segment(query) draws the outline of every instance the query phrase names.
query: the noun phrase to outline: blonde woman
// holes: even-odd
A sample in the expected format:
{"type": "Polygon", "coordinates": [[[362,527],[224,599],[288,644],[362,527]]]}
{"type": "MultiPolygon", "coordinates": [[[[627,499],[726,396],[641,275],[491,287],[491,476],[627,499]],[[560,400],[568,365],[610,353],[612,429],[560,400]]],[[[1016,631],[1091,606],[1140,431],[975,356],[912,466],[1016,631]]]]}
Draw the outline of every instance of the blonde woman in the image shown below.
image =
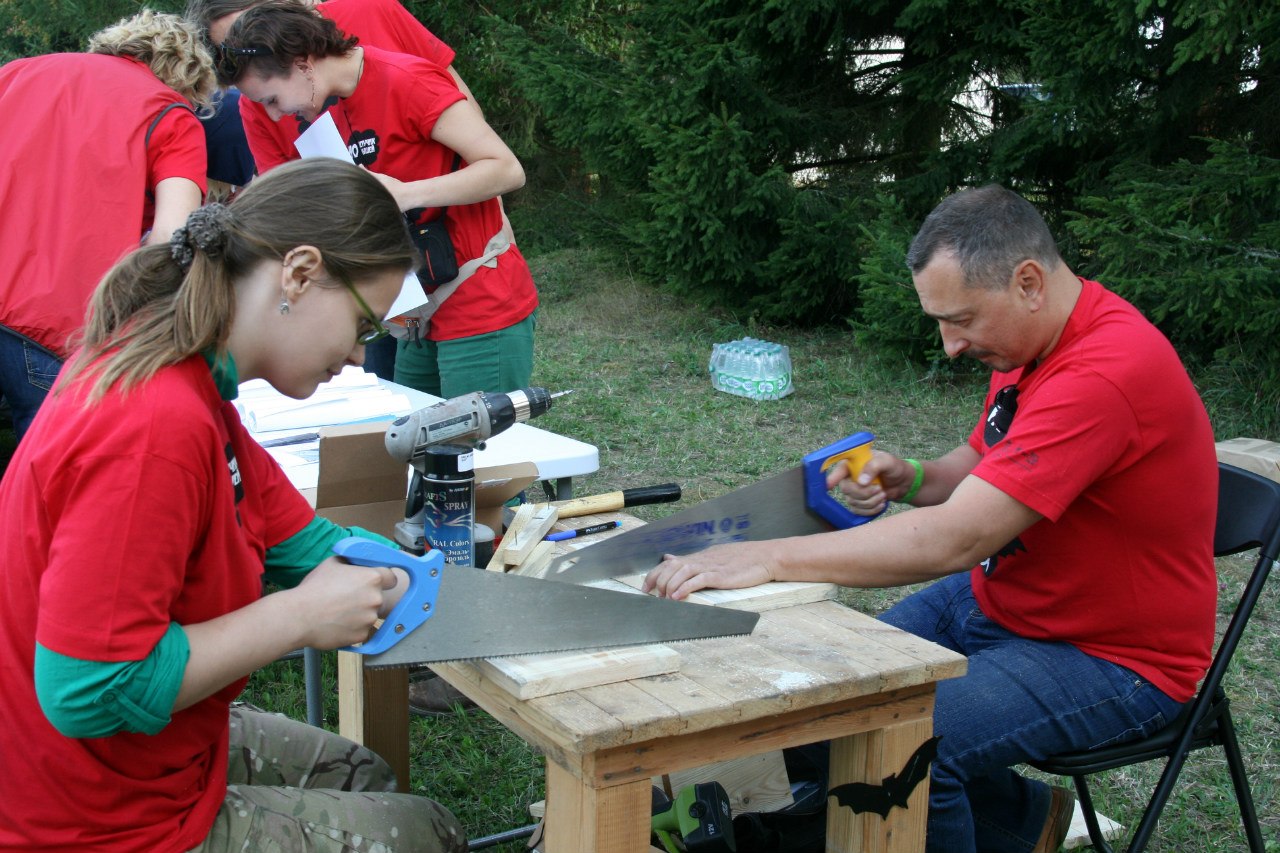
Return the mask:
{"type": "Polygon", "coordinates": [[[320,520],[270,456],[246,433],[232,403],[240,380],[262,378],[290,397],[304,398],[347,364],[360,364],[413,261],[413,249],[393,199],[374,178],[349,164],[324,159],[283,166],[248,186],[229,206],[211,205],[194,211],[168,242],[140,248],[114,266],[95,293],[83,348],[68,365],[0,482],[0,753],[17,772],[0,773],[0,849],[127,851],[417,851],[443,853],[466,850],[461,828],[450,812],[426,798],[395,793],[395,775],[376,754],[321,729],[231,704],[253,670],[298,647],[334,648],[363,640],[408,584],[400,570],[342,564],[330,551],[338,538],[369,533],[320,520]],[[285,588],[263,597],[264,579],[285,588]]]}
{"type": "Polygon", "coordinates": [[[208,106],[216,88],[211,59],[194,30],[177,16],[146,11],[94,34],[87,53],[56,54],[16,60],[0,67],[0,125],[5,128],[5,168],[0,170],[0,258],[0,393],[9,400],[19,438],[26,431],[82,325],[89,296],[99,279],[121,255],[145,241],[163,241],[200,204],[207,180],[203,133],[193,111],[208,106]]]}

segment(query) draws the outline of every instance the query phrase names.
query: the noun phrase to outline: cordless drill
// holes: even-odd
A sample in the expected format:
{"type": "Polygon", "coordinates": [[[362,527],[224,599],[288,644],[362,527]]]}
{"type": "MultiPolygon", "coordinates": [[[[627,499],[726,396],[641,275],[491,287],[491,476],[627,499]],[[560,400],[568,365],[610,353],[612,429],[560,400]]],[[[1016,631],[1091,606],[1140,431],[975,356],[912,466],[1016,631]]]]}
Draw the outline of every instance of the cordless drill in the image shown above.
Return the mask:
{"type": "Polygon", "coordinates": [[[445,445],[482,449],[487,439],[504,431],[516,423],[525,422],[548,411],[555,398],[570,392],[549,393],[546,388],[528,387],[504,394],[475,392],[450,399],[418,410],[391,423],[386,430],[385,446],[392,458],[413,466],[413,472],[406,500],[405,520],[396,524],[395,537],[400,545],[408,550],[420,552],[424,549],[424,518],[426,503],[424,478],[429,448],[445,445]]]}
{"type": "Polygon", "coordinates": [[[669,853],[734,853],[737,849],[728,794],[718,781],[689,785],[678,792],[674,801],[669,800],[655,787],[653,796],[651,828],[669,853]]]}

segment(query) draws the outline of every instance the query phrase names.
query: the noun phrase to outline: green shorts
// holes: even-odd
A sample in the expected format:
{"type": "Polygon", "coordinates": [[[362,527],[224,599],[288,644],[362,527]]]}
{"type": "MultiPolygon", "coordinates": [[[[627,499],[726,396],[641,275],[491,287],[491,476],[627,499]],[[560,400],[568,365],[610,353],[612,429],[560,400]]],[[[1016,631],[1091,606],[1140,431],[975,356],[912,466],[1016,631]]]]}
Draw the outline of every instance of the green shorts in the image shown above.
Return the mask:
{"type": "Polygon", "coordinates": [[[504,329],[480,335],[438,342],[422,340],[398,342],[394,378],[397,383],[446,399],[477,391],[492,393],[506,393],[529,385],[532,377],[536,310],[525,319],[504,329]]]}

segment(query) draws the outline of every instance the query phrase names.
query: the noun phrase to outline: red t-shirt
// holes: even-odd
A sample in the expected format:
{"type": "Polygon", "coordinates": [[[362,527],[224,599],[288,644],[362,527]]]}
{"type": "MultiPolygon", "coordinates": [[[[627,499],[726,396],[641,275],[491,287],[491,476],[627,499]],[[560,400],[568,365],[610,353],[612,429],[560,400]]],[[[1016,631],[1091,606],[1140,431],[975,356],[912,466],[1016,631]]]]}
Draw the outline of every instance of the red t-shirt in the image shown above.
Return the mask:
{"type": "MultiPolygon", "coordinates": [[[[417,56],[447,69],[454,60],[455,52],[422,25],[396,0],[328,0],[317,5],[317,12],[335,23],[344,34],[358,37],[361,45],[417,56]]],[[[278,122],[273,122],[262,106],[245,98],[240,98],[240,113],[246,136],[259,174],[298,157],[293,144],[300,132],[300,123],[294,116],[287,116],[278,122]]]]}
{"type": "Polygon", "coordinates": [[[1045,517],[971,573],[975,595],[987,616],[1023,637],[1068,641],[1088,654],[1129,667],[1178,701],[1189,700],[1211,657],[1217,589],[1212,547],[1217,503],[1217,468],[1213,435],[1204,406],[1171,345],[1133,306],[1095,282],[1084,280],[1081,296],[1059,341],[1048,358],[1032,369],[993,374],[984,411],[989,413],[997,391],[1011,384],[1018,386],[1017,410],[1005,437],[987,447],[985,418],[974,429],[968,443],[983,456],[973,473],[1045,517]]]}
{"type": "Polygon", "coordinates": [[[152,210],[146,196],[162,180],[175,176],[190,179],[204,191],[206,184],[206,153],[202,127],[189,109],[173,108],[160,120],[147,144],[146,131],[166,106],[186,103],[179,94],[159,81],[145,65],[129,59],[91,54],[55,54],[11,61],[0,68],[0,123],[4,128],[4,168],[0,170],[0,323],[34,340],[64,358],[69,352],[68,338],[83,327],[89,299],[100,279],[121,256],[134,248],[151,225],[152,210]]]}
{"type": "MultiPolygon", "coordinates": [[[[437,66],[417,58],[365,47],[364,70],[355,92],[329,109],[357,164],[407,182],[446,174],[452,169],[455,153],[429,137],[443,110],[465,98],[450,77],[437,66]]],[[[435,342],[489,333],[512,325],[529,316],[538,305],[536,289],[526,261],[514,244],[490,267],[482,264],[431,317],[429,338],[435,342]]],[[[459,265],[482,255],[487,242],[504,228],[500,201],[495,199],[447,208],[446,219],[459,265]]]]}
{"type": "Polygon", "coordinates": [[[246,682],[242,679],[181,712],[156,736],[128,733],[93,739],[70,739],[53,728],[43,714],[35,694],[33,668],[35,644],[78,659],[114,662],[138,660],[149,654],[171,623],[197,624],[250,604],[261,596],[265,550],[297,533],[316,516],[268,454],[247,435],[233,406],[219,397],[205,360],[197,356],[160,373],[124,397],[114,392],[86,409],[82,387],[48,397],[0,482],[0,750],[7,772],[0,773],[0,849],[62,850],[185,851],[202,842],[225,796],[229,704],[246,682]]]}

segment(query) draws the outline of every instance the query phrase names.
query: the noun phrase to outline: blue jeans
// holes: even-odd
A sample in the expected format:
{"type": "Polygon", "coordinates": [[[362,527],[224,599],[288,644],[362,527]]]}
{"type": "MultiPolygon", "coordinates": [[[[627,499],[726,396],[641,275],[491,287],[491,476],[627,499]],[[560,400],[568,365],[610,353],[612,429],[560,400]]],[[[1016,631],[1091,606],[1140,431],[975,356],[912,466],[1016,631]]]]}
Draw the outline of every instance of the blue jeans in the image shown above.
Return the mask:
{"type": "Polygon", "coordinates": [[[17,438],[21,440],[53,384],[62,365],[62,361],[46,349],[5,327],[0,325],[0,393],[9,404],[17,438]]]}
{"type": "Polygon", "coordinates": [[[1026,778],[1011,769],[1016,765],[1054,754],[1132,740],[1165,727],[1182,706],[1129,669],[1086,654],[1067,643],[1024,639],[985,617],[974,597],[967,572],[947,577],[908,597],[879,618],[969,657],[967,675],[938,683],[934,720],[935,734],[940,735],[939,754],[932,767],[926,847],[928,853],[1027,853],[1038,840],[1048,813],[1051,792],[1047,784],[1026,778]]]}

